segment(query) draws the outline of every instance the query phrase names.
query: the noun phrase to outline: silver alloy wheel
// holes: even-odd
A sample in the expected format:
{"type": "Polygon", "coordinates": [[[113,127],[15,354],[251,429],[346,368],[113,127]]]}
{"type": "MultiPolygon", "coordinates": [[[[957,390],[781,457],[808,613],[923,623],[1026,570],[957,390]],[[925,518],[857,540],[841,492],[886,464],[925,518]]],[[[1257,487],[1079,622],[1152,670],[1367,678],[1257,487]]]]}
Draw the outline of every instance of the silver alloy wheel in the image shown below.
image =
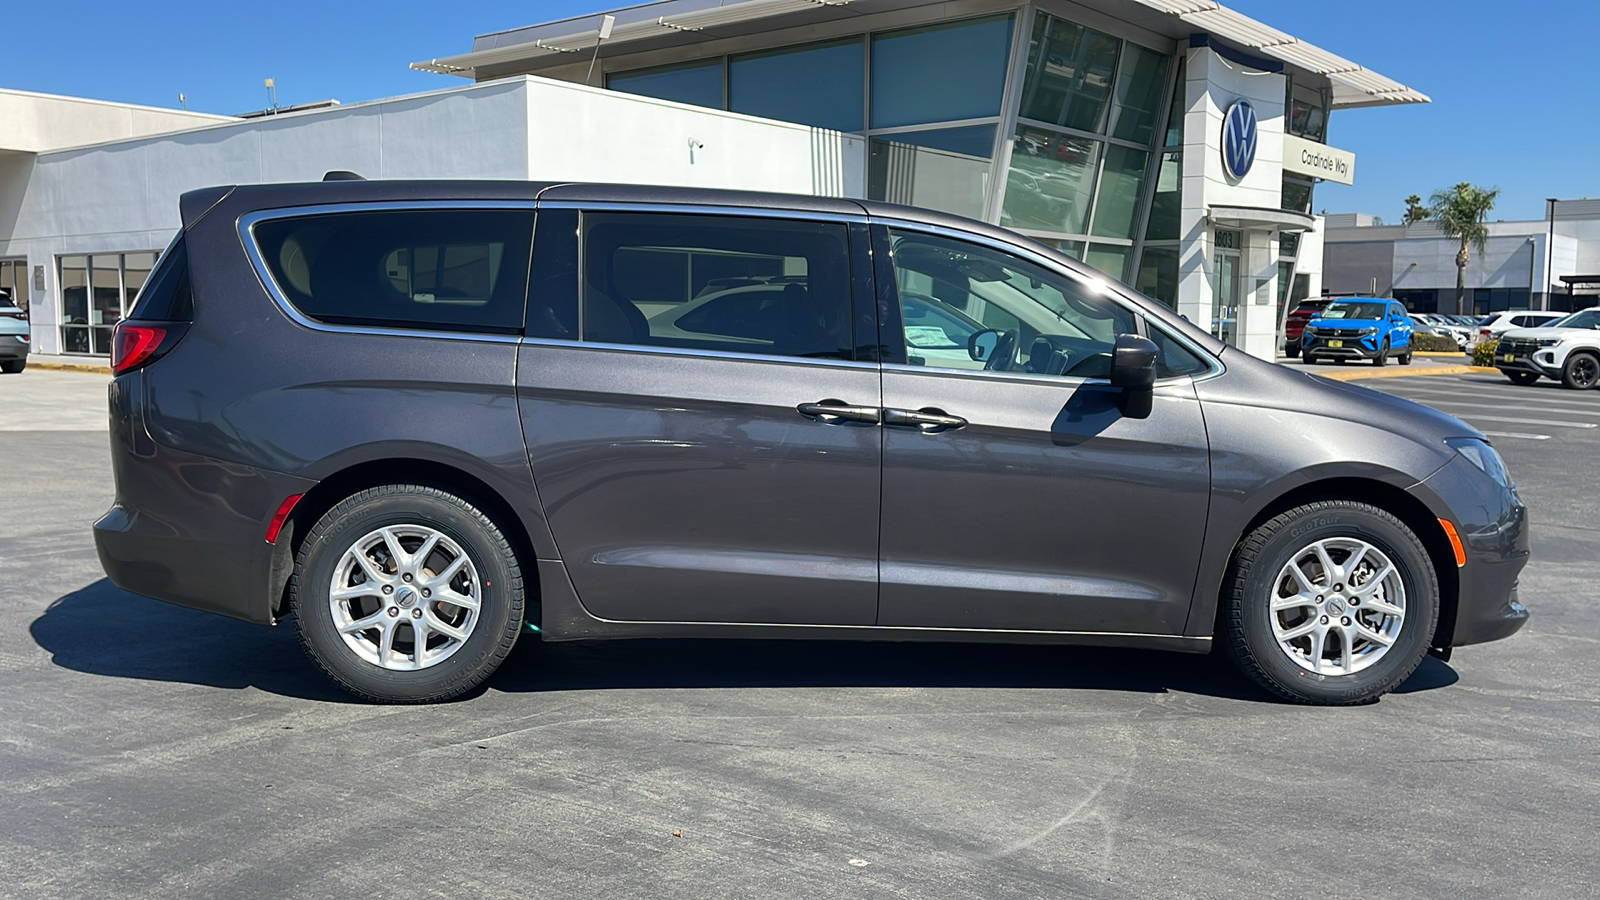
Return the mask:
{"type": "Polygon", "coordinates": [[[1281,650],[1300,667],[1317,674],[1340,676],[1362,671],[1380,660],[1399,637],[1406,613],[1405,587],[1395,564],[1378,548],[1359,539],[1338,537],[1318,541],[1299,550],[1278,574],[1268,610],[1273,631],[1281,650]]]}
{"type": "Polygon", "coordinates": [[[461,546],[443,533],[427,526],[408,524],[380,528],[359,539],[345,552],[337,566],[330,586],[329,603],[335,626],[347,646],[363,661],[394,671],[414,671],[434,666],[453,655],[470,638],[481,608],[481,582],[474,565],[461,546]]]}

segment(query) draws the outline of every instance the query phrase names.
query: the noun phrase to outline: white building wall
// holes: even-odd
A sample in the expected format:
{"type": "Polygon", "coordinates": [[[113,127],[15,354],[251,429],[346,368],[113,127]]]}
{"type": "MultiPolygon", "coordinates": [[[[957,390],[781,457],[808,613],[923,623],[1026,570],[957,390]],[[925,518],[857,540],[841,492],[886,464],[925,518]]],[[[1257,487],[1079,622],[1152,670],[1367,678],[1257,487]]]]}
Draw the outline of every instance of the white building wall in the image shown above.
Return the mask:
{"type": "MultiPolygon", "coordinates": [[[[1283,75],[1257,71],[1226,60],[1208,48],[1189,49],[1185,89],[1184,185],[1180,227],[1182,239],[1178,312],[1202,327],[1211,327],[1217,289],[1214,232],[1206,220],[1211,207],[1228,206],[1278,209],[1281,203],[1285,83],[1283,75]],[[1238,98],[1248,99],[1258,116],[1258,142],[1255,161],[1243,179],[1235,180],[1227,176],[1222,160],[1221,135],[1225,111],[1238,98]]],[[[1256,230],[1243,233],[1240,266],[1240,299],[1236,343],[1248,353],[1270,359],[1276,355],[1277,240],[1275,231],[1256,230]]]]}
{"type": "Polygon", "coordinates": [[[0,88],[0,149],[36,153],[80,145],[194,128],[215,122],[234,121],[233,117],[15,90],[0,88]]]}
{"type": "Polygon", "coordinates": [[[160,250],[179,227],[178,198],[185,191],[212,185],[318,180],[330,169],[350,169],[371,178],[584,180],[770,190],[863,197],[864,146],[861,138],[526,76],[411,96],[253,120],[236,120],[184,132],[32,155],[0,154],[0,227],[0,257],[26,256],[31,267],[44,266],[46,286],[31,297],[36,353],[59,353],[57,259],[63,255],[160,250]],[[689,137],[704,145],[690,150],[689,137]]]}

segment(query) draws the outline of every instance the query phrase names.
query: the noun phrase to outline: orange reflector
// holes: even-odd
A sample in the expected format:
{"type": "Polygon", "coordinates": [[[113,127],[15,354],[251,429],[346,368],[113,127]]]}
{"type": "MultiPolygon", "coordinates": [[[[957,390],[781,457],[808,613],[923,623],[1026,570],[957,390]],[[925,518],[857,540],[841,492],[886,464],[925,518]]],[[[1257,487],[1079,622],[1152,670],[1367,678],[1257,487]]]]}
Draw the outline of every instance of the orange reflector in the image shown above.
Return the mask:
{"type": "Polygon", "coordinates": [[[265,536],[266,542],[270,544],[275,542],[285,521],[295,505],[304,494],[293,494],[284,500],[270,521],[265,536]]]}
{"type": "Polygon", "coordinates": [[[1454,554],[1456,565],[1461,568],[1466,563],[1466,557],[1462,543],[1455,527],[1446,519],[1440,518],[1439,521],[1451,544],[1454,554]]]}

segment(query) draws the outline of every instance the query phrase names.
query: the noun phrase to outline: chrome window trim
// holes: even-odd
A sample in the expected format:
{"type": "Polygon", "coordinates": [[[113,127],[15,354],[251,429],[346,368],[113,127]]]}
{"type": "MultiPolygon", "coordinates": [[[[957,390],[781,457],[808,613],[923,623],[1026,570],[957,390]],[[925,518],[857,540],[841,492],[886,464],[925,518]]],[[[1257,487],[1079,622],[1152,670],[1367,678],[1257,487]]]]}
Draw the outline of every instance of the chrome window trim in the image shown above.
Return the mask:
{"type": "MultiPolygon", "coordinates": [[[[896,229],[920,232],[976,244],[1020,256],[1051,271],[1067,277],[1091,290],[1098,291],[1103,286],[1105,296],[1143,321],[1147,329],[1156,329],[1209,365],[1207,371],[1158,379],[1157,384],[1173,383],[1182,378],[1198,382],[1223,374],[1226,370],[1220,359],[1184,336],[1164,328],[1142,304],[1126,294],[1117,280],[1109,277],[1097,279],[1060,266],[1057,262],[1029,247],[1000,240],[981,234],[913,220],[890,217],[873,218],[873,223],[896,229]]],[[[1110,383],[1104,379],[1085,379],[1086,382],[1110,383]]],[[[942,371],[971,372],[976,370],[944,369],[942,371]]],[[[1061,380],[1062,376],[1037,376],[1061,380]]],[[[925,369],[934,367],[909,367],[915,369],[925,369]]]]}
{"type": "Polygon", "coordinates": [[[735,351],[717,351],[669,347],[657,345],[625,344],[576,340],[526,337],[520,342],[528,346],[544,346],[575,349],[591,349],[612,352],[646,353],[651,355],[724,360],[734,362],[752,362],[816,367],[879,370],[879,363],[847,360],[817,359],[773,354],[743,353],[735,351]]]}
{"type": "Polygon", "coordinates": [[[807,220],[821,222],[867,224],[869,219],[864,210],[859,214],[848,214],[726,205],[658,203],[617,201],[542,201],[538,203],[540,209],[568,209],[594,213],[607,212],[670,213],[688,215],[714,215],[742,217],[807,220]]]}
{"type": "Polygon", "coordinates": [[[521,209],[533,212],[538,208],[536,201],[461,200],[375,201],[287,207],[254,211],[241,215],[236,224],[243,248],[265,290],[282,313],[294,323],[310,330],[331,333],[408,337],[463,341],[515,344],[522,340],[522,335],[431,330],[425,327],[354,325],[322,322],[305,314],[290,302],[261,253],[253,228],[259,223],[271,220],[350,212],[432,210],[521,209]]]}

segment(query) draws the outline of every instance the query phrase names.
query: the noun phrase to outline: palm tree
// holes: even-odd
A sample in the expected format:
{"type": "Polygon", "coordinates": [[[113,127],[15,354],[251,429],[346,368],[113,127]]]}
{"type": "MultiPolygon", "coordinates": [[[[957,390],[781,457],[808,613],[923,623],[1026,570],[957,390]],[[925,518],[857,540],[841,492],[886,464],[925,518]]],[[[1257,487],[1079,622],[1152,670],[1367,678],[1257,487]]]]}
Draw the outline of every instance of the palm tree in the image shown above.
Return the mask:
{"type": "Polygon", "coordinates": [[[1405,198],[1406,209],[1403,219],[1403,224],[1411,225],[1424,220],[1427,216],[1427,208],[1422,205],[1422,198],[1415,193],[1405,198]]]}
{"type": "Polygon", "coordinates": [[[1437,223],[1446,237],[1458,239],[1460,243],[1455,259],[1458,270],[1456,293],[1456,315],[1464,314],[1464,272],[1471,259],[1468,244],[1476,246],[1480,254],[1486,252],[1487,228],[1484,223],[1488,212],[1492,210],[1499,193],[1499,188],[1484,189],[1467,182],[1462,182],[1447,190],[1436,191],[1430,196],[1427,218],[1437,223]]]}

